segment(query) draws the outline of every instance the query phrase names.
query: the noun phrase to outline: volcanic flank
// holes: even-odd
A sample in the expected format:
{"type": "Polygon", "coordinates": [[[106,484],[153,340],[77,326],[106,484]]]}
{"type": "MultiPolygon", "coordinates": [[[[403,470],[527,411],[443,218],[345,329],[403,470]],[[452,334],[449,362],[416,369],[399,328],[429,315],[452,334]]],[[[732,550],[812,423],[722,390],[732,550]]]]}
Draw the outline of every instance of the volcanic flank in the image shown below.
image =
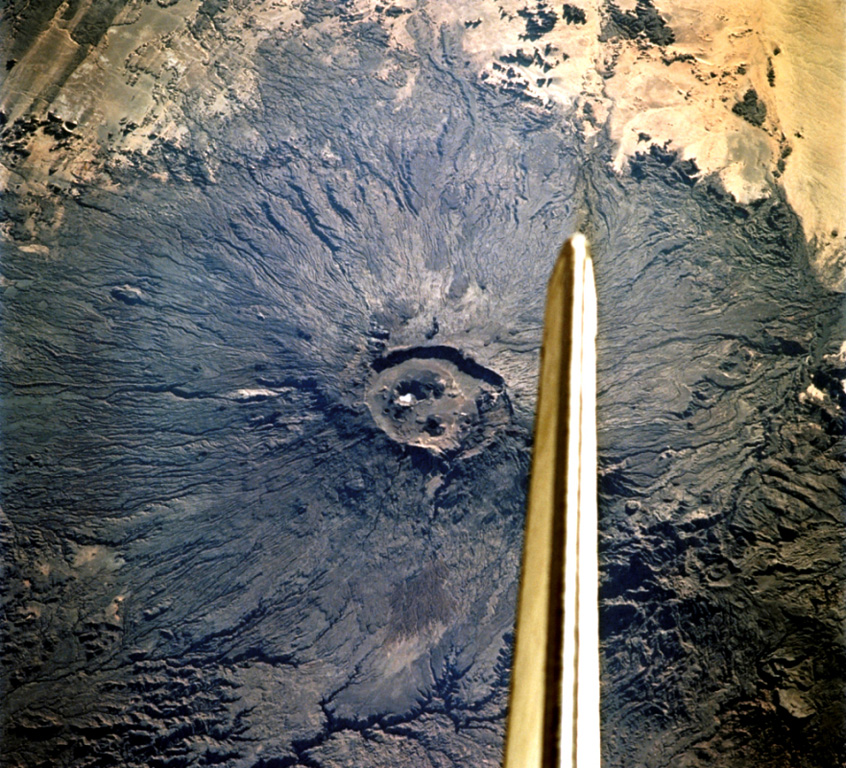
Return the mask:
{"type": "Polygon", "coordinates": [[[8,0],[0,21],[6,46],[0,97],[2,355],[0,413],[2,425],[2,763],[11,767],[272,768],[497,766],[502,745],[546,282],[560,244],[577,229],[590,238],[599,298],[598,394],[604,767],[826,768],[844,764],[844,526],[842,488],[846,319],[842,299],[843,196],[842,11],[838,2],[633,0],[550,3],[543,0],[156,0],[8,0]]]}

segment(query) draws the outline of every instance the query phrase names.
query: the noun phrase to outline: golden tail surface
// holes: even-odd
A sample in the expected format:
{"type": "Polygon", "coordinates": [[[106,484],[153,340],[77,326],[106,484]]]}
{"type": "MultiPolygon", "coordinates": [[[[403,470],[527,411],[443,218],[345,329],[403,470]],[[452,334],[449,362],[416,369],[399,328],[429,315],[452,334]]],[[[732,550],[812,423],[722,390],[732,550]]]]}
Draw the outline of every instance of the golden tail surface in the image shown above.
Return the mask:
{"type": "Polygon", "coordinates": [[[596,408],[596,296],[592,264],[584,235],[574,235],[562,248],[548,285],[531,475],[527,511],[504,764],[505,768],[587,768],[599,765],[599,709],[596,408]]]}

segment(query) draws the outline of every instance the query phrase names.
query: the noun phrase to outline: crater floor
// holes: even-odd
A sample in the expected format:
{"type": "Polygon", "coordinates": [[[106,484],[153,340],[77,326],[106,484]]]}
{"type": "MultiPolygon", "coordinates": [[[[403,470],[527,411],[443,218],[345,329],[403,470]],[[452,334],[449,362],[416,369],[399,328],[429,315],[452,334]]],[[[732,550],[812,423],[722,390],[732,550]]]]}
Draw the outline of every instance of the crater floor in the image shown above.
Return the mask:
{"type": "Polygon", "coordinates": [[[429,450],[437,454],[475,450],[489,441],[500,427],[511,421],[511,408],[503,384],[497,375],[477,365],[469,366],[456,350],[439,351],[424,348],[409,351],[392,364],[384,359],[368,390],[366,402],[377,425],[394,440],[400,443],[429,450]]]}

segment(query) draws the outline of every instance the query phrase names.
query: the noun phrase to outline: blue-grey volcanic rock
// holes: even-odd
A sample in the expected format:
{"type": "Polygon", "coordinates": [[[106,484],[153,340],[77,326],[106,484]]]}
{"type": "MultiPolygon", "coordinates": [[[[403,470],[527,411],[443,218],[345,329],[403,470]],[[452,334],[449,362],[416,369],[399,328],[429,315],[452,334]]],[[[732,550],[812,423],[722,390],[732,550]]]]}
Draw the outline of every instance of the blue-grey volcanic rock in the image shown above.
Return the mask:
{"type": "MultiPolygon", "coordinates": [[[[539,97],[514,68],[567,60],[544,41],[555,27],[585,28],[583,8],[532,3],[511,15],[525,41],[495,76],[480,76],[465,39],[482,20],[440,21],[432,9],[308,0],[265,35],[270,6],[214,0],[141,2],[9,4],[7,80],[49,32],[68,45],[24,109],[14,98],[3,119],[2,374],[2,766],[281,768],[497,766],[502,746],[546,276],[561,242],[578,227],[591,239],[598,285],[603,766],[817,767],[844,765],[844,532],[842,475],[846,364],[843,298],[818,282],[800,219],[771,177],[768,195],[743,204],[674,148],[645,140],[622,173],[614,170],[615,143],[589,101],[566,108],[539,97]],[[118,50],[139,17],[151,32],[129,56],[126,114],[115,111],[123,90],[81,116],[62,111],[62,87],[105,39],[118,50]],[[150,94],[150,124],[129,113],[150,94]]],[[[602,5],[607,45],[670,46],[675,35],[651,2],[640,0],[635,10],[602,5]]]]}

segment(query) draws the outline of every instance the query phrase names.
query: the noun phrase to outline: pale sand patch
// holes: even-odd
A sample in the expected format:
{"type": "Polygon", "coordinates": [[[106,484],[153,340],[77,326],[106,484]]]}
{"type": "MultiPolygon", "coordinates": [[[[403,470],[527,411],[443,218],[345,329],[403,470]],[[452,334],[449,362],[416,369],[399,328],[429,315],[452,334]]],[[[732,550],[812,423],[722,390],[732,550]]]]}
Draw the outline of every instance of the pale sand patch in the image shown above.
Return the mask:
{"type": "Polygon", "coordinates": [[[768,176],[786,150],[781,181],[789,201],[801,218],[807,238],[816,244],[815,268],[823,282],[831,288],[846,290],[846,254],[844,248],[846,229],[846,8],[841,0],[740,0],[708,2],[701,0],[656,0],[656,5],[676,33],[677,43],[672,49],[692,53],[699,63],[718,71],[717,82],[724,95],[734,98],[751,86],[768,108],[763,131],[752,128],[739,135],[730,117],[713,122],[713,103],[702,102],[702,117],[716,138],[704,141],[701,126],[690,120],[686,129],[678,120],[671,131],[673,143],[684,148],[685,155],[695,155],[701,168],[718,171],[728,190],[743,203],[766,191],[768,176]],[[749,167],[769,159],[765,176],[749,167]]]}
{"type": "Polygon", "coordinates": [[[107,621],[120,624],[123,618],[120,612],[126,597],[125,595],[117,595],[106,608],[105,613],[107,621]]]}
{"type": "Polygon", "coordinates": [[[712,2],[705,8],[702,3],[658,3],[659,9],[675,33],[676,41],[665,53],[654,47],[643,51],[634,43],[622,44],[614,76],[608,83],[607,90],[614,103],[610,135],[620,143],[614,167],[621,172],[631,156],[644,148],[637,138],[642,133],[648,134],[653,142],[678,150],[687,159],[694,159],[703,174],[718,173],[728,191],[740,202],[747,203],[768,195],[773,181],[771,170],[779,151],[780,130],[767,92],[766,57],[751,14],[739,13],[735,4],[712,2]],[[761,129],[753,126],[732,112],[732,108],[749,89],[754,89],[767,108],[767,119],[761,129]]]}
{"type": "Polygon", "coordinates": [[[39,619],[42,615],[44,611],[44,606],[42,603],[34,602],[29,602],[20,610],[24,618],[28,620],[39,619]]]}
{"type": "MultiPolygon", "coordinates": [[[[600,97],[601,79],[596,72],[596,64],[602,54],[602,45],[599,41],[601,18],[596,1],[577,3],[585,12],[586,24],[568,24],[560,17],[551,30],[536,41],[525,39],[526,19],[517,12],[528,8],[523,0],[504,0],[500,3],[482,3],[472,0],[433,0],[427,7],[427,12],[439,24],[471,24],[464,31],[463,46],[487,81],[494,86],[507,84],[507,70],[512,69],[518,78],[526,83],[526,92],[544,105],[554,101],[568,109],[585,97],[596,99],[600,97]],[[530,58],[538,51],[539,59],[530,65],[511,61],[504,66],[500,58],[512,56],[521,51],[530,58]],[[550,81],[543,86],[537,86],[537,80],[550,81]]],[[[556,5],[555,12],[561,11],[556,5]]]]}
{"type": "Polygon", "coordinates": [[[813,384],[810,384],[804,392],[800,393],[799,397],[799,401],[803,403],[807,402],[809,400],[818,403],[823,403],[825,400],[825,394],[813,384]]]}
{"type": "Polygon", "coordinates": [[[38,255],[44,257],[48,257],[50,254],[50,249],[46,246],[42,244],[30,244],[28,245],[19,246],[19,249],[23,252],[38,255]]]}
{"type": "Polygon", "coordinates": [[[782,182],[789,200],[801,217],[808,237],[817,241],[818,253],[817,267],[825,283],[840,290],[846,290],[846,137],[846,7],[841,0],[763,0],[763,28],[769,42],[782,51],[771,59],[775,75],[774,100],[782,127],[794,150],[787,162],[782,182]]]}
{"type": "Polygon", "coordinates": [[[841,345],[837,353],[824,356],[824,360],[829,364],[842,366],[846,364],[846,340],[841,345]]]}
{"type": "Polygon", "coordinates": [[[71,563],[73,568],[78,569],[114,571],[120,568],[126,562],[116,552],[103,546],[97,545],[77,545],[71,563]]]}
{"type": "Polygon", "coordinates": [[[278,397],[281,393],[277,391],[266,388],[247,388],[243,389],[240,389],[229,396],[236,401],[248,401],[260,398],[271,398],[278,397]]]}
{"type": "Polygon", "coordinates": [[[633,43],[620,44],[614,76],[607,83],[606,92],[613,102],[609,134],[619,144],[614,163],[615,170],[622,173],[633,154],[647,150],[650,142],[676,150],[686,159],[694,159],[702,174],[718,173],[728,191],[740,202],[747,203],[765,196],[772,186],[771,161],[779,143],[765,132],[750,125],[730,110],[734,102],[725,93],[746,89],[745,77],[732,73],[711,77],[712,67],[698,58],[694,61],[677,61],[667,65],[658,49],[642,51],[633,43]]]}

